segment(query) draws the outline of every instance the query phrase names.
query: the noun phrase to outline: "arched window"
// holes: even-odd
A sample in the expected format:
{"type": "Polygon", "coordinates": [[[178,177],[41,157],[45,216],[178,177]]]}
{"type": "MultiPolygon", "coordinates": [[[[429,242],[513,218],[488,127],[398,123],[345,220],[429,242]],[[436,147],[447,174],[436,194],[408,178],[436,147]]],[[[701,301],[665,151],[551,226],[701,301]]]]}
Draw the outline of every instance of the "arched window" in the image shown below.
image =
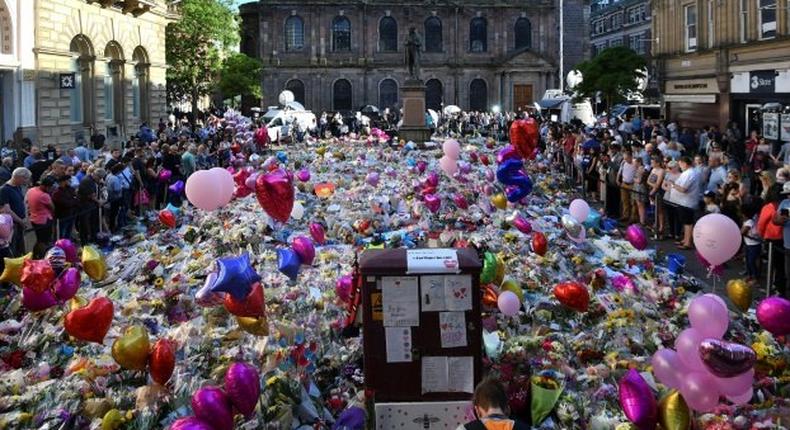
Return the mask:
{"type": "Polygon", "coordinates": [[[285,47],[286,51],[294,51],[303,49],[304,45],[304,23],[301,17],[294,15],[287,18],[285,25],[285,47]]]}
{"type": "Polygon", "coordinates": [[[106,64],[104,80],[104,109],[106,122],[111,123],[123,123],[125,114],[123,99],[124,92],[123,87],[123,83],[124,61],[122,49],[119,43],[111,40],[107,45],[105,49],[106,64]]]}
{"type": "Polygon", "coordinates": [[[133,60],[135,63],[135,78],[133,81],[133,116],[139,118],[141,122],[150,123],[149,95],[150,71],[150,61],[147,52],[143,46],[137,46],[133,53],[133,60]]]}
{"type": "Polygon", "coordinates": [[[487,22],[485,18],[481,17],[475,17],[470,22],[470,51],[478,53],[487,51],[487,22]]]}
{"type": "Polygon", "coordinates": [[[294,100],[304,105],[305,103],[305,88],[304,84],[301,80],[297,79],[290,79],[286,84],[285,89],[291,91],[294,95],[294,100]]]}
{"type": "Polygon", "coordinates": [[[431,16],[424,22],[425,46],[425,52],[442,52],[443,48],[442,27],[441,20],[435,16],[431,16]]]}
{"type": "Polygon", "coordinates": [[[338,79],[333,86],[333,107],[335,111],[350,111],[352,108],[352,90],[351,83],[345,79],[338,79]]]}
{"type": "Polygon", "coordinates": [[[443,85],[441,81],[437,79],[431,79],[426,82],[426,108],[440,111],[442,107],[441,106],[443,102],[443,85]]]}
{"type": "Polygon", "coordinates": [[[73,55],[72,70],[75,74],[74,88],[70,90],[69,96],[70,100],[70,118],[72,123],[80,123],[86,125],[93,123],[93,94],[94,52],[92,44],[88,38],[81,34],[74,37],[70,44],[70,51],[73,55]]]}
{"type": "Polygon", "coordinates": [[[398,43],[398,32],[397,23],[395,19],[389,16],[385,16],[380,20],[379,27],[379,50],[386,52],[396,52],[398,49],[397,45],[398,43]]]}
{"type": "Polygon", "coordinates": [[[391,79],[386,79],[381,82],[379,88],[379,108],[382,109],[388,108],[392,108],[396,106],[398,102],[398,85],[395,80],[391,79]]]}
{"type": "Polygon", "coordinates": [[[520,17],[516,22],[514,27],[515,41],[515,49],[530,48],[531,46],[531,25],[530,20],[524,17],[520,17]]]}
{"type": "Polygon", "coordinates": [[[482,112],[488,110],[487,83],[482,79],[474,79],[470,84],[470,93],[469,98],[470,110],[482,112]]]}
{"type": "Polygon", "coordinates": [[[333,51],[338,52],[347,51],[351,51],[351,24],[349,19],[343,16],[339,16],[334,18],[332,25],[332,35],[333,51]]]}

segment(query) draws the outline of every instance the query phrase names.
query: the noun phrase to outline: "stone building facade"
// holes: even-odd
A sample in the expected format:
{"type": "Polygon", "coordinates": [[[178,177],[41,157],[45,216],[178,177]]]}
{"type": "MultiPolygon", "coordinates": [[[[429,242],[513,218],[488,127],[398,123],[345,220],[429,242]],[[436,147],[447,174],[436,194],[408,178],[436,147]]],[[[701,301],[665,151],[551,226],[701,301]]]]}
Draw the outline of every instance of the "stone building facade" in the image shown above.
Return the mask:
{"type": "Polygon", "coordinates": [[[13,138],[21,128],[35,126],[35,85],[33,81],[35,62],[33,51],[33,40],[28,33],[34,26],[34,2],[27,0],[0,0],[0,137],[5,141],[13,138]]]}
{"type": "Polygon", "coordinates": [[[767,103],[778,103],[779,109],[790,109],[790,0],[653,0],[653,33],[655,37],[653,47],[663,91],[666,116],[692,127],[715,124],[724,127],[730,121],[736,121],[743,131],[757,130],[766,134],[769,139],[790,141],[790,116],[776,112],[769,112],[768,123],[764,124],[765,115],[762,108],[767,103]],[[779,116],[786,120],[778,127],[779,116]]]}
{"type": "Polygon", "coordinates": [[[591,8],[590,39],[591,55],[595,56],[600,51],[609,47],[625,46],[630,48],[640,55],[650,56],[651,40],[651,0],[605,0],[594,4],[591,8]]]}
{"type": "Polygon", "coordinates": [[[177,17],[175,8],[167,0],[47,0],[37,2],[35,27],[27,30],[34,43],[35,69],[27,75],[35,84],[36,95],[34,99],[36,115],[35,125],[22,126],[19,133],[42,145],[51,144],[71,147],[79,137],[87,138],[95,132],[105,135],[111,144],[137,132],[141,122],[158,122],[159,118],[166,116],[165,75],[165,29],[167,24],[177,17]]]}
{"type": "MultiPolygon", "coordinates": [[[[468,110],[488,110],[497,105],[506,110],[523,108],[540,99],[547,88],[557,88],[559,73],[558,0],[533,0],[517,2],[504,0],[451,1],[439,0],[353,0],[342,2],[327,0],[262,0],[241,6],[242,26],[241,51],[264,61],[262,106],[277,105],[277,95],[284,89],[292,90],[298,100],[314,111],[351,111],[371,103],[381,108],[399,106],[399,88],[408,77],[404,61],[405,41],[411,27],[415,27],[423,39],[421,76],[427,87],[426,101],[429,108],[437,109],[444,105],[456,105],[468,110]]],[[[569,70],[588,55],[589,0],[565,0],[565,71],[569,70]]]]}

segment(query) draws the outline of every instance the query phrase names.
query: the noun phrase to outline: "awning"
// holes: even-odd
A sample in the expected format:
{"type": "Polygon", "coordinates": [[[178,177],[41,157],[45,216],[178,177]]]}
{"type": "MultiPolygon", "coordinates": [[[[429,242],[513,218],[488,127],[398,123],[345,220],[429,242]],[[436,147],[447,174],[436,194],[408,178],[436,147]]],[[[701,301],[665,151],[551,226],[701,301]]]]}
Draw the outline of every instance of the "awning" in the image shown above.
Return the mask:
{"type": "Polygon", "coordinates": [[[538,103],[542,109],[559,109],[563,103],[564,103],[570,99],[541,99],[538,103]]]}
{"type": "Polygon", "coordinates": [[[663,98],[665,102],[675,102],[698,103],[716,103],[716,94],[665,94],[663,98]]]}

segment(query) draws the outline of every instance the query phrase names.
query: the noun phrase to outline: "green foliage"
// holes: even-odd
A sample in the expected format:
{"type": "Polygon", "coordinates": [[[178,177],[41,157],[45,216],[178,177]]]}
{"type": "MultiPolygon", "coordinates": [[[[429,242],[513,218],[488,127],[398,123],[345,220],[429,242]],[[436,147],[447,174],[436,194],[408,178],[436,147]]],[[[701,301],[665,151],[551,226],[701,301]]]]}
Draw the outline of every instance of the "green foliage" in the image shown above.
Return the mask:
{"type": "Polygon", "coordinates": [[[600,90],[608,106],[624,100],[628,93],[638,91],[637,78],[642,78],[647,64],[645,58],[626,47],[619,46],[606,49],[590,60],[580,64],[576,67],[583,74],[583,82],[573,89],[583,98],[594,97],[600,90]]]}
{"type": "Polygon", "coordinates": [[[252,96],[256,98],[261,98],[261,86],[260,77],[262,70],[262,63],[258,60],[242,53],[234,53],[225,59],[222,66],[221,77],[219,83],[219,88],[225,98],[232,98],[238,96],[252,96]]]}
{"type": "Polygon", "coordinates": [[[213,90],[222,65],[222,58],[225,52],[239,41],[238,28],[232,0],[182,0],[180,4],[181,10],[181,19],[167,26],[166,35],[167,87],[168,102],[172,102],[190,101],[194,111],[200,98],[210,94],[213,90]]]}

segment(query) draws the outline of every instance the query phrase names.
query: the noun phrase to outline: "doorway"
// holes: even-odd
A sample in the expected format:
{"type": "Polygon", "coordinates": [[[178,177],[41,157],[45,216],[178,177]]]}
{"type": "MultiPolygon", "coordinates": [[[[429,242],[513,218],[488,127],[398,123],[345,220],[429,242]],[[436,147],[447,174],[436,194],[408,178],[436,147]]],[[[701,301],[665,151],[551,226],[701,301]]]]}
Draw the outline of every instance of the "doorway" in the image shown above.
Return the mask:
{"type": "Polygon", "coordinates": [[[761,104],[745,104],[745,126],[744,131],[747,136],[753,130],[755,130],[762,134],[762,117],[761,104]]]}
{"type": "Polygon", "coordinates": [[[517,112],[525,110],[532,105],[533,101],[533,85],[528,85],[520,84],[518,85],[514,85],[514,110],[517,112]]]}

